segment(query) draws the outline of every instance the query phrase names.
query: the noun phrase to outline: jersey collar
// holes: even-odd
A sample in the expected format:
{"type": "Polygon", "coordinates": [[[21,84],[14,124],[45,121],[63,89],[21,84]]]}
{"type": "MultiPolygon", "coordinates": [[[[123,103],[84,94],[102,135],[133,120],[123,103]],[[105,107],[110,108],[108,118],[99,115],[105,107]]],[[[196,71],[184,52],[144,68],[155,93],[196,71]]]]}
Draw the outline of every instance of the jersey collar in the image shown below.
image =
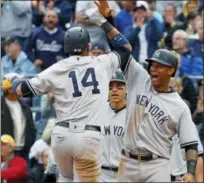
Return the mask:
{"type": "Polygon", "coordinates": [[[173,87],[170,86],[170,91],[168,92],[162,92],[156,91],[153,87],[152,85],[152,90],[154,94],[164,93],[165,94],[170,94],[175,92],[173,88],[173,87]]]}
{"type": "Polygon", "coordinates": [[[126,105],[120,109],[113,109],[110,104],[109,102],[109,105],[113,112],[114,111],[116,114],[126,108],[126,105]]]}

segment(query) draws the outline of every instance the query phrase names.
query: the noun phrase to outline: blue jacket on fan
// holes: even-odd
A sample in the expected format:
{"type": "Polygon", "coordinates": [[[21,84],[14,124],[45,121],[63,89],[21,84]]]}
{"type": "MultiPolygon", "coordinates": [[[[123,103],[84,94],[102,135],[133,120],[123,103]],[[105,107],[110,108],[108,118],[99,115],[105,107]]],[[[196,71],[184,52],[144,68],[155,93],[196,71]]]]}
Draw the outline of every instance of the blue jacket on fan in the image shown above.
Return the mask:
{"type": "Polygon", "coordinates": [[[42,26],[35,28],[32,32],[25,44],[24,50],[28,56],[29,59],[33,62],[37,59],[39,59],[43,61],[43,65],[42,65],[41,69],[45,69],[52,65],[58,61],[64,58],[64,51],[63,47],[64,41],[64,32],[62,28],[61,27],[57,27],[56,31],[51,33],[52,32],[47,31],[45,27],[42,24],[42,26]]]}
{"type": "MultiPolygon", "coordinates": [[[[158,49],[158,42],[162,39],[163,33],[162,27],[160,22],[155,18],[152,19],[154,20],[148,21],[147,21],[145,30],[145,34],[148,45],[147,51],[148,57],[151,57],[154,51],[158,49]]],[[[124,34],[129,41],[133,48],[132,54],[134,58],[138,61],[139,57],[140,46],[139,37],[138,35],[141,29],[139,27],[135,27],[131,25],[132,26],[127,27],[124,34]]]]}
{"type": "Polygon", "coordinates": [[[133,19],[133,17],[131,13],[124,9],[122,9],[117,15],[114,19],[114,24],[117,29],[118,29],[123,35],[126,28],[127,27],[131,25],[132,25],[133,19]]]}
{"type": "Polygon", "coordinates": [[[74,13],[73,9],[74,10],[73,4],[74,6],[73,2],[72,2],[69,0],[57,0],[55,3],[54,8],[56,11],[59,17],[59,23],[63,28],[64,26],[64,24],[71,21],[72,16],[73,18],[74,13]]]}
{"type": "Polygon", "coordinates": [[[202,42],[198,39],[190,39],[189,44],[190,48],[194,51],[195,55],[203,58],[204,56],[204,41],[202,42]]]}
{"type": "Polygon", "coordinates": [[[21,51],[19,55],[16,59],[15,63],[13,63],[11,58],[9,58],[6,54],[3,58],[2,56],[1,62],[2,76],[3,76],[10,73],[18,73],[26,76],[27,75],[34,75],[40,72],[40,70],[34,66],[34,64],[28,59],[26,54],[22,51],[21,51]]]}
{"type": "Polygon", "coordinates": [[[195,55],[195,53],[189,50],[189,51],[186,52],[180,55],[180,66],[176,74],[177,77],[188,76],[203,76],[204,72],[203,67],[203,60],[202,58],[195,55]]]}

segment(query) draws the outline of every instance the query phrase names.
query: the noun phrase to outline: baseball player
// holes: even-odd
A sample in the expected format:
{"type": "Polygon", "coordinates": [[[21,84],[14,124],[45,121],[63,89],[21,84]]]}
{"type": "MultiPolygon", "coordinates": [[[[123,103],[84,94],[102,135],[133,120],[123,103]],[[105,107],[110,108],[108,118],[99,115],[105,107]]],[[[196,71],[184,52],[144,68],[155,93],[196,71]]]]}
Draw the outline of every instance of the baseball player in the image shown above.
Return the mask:
{"type": "MultiPolygon", "coordinates": [[[[103,134],[100,127],[104,120],[104,114],[108,97],[108,87],[110,79],[119,66],[125,66],[128,58],[124,58],[125,53],[131,51],[131,47],[127,39],[112,26],[99,12],[97,8],[87,10],[84,18],[88,19],[103,29],[109,38],[112,44],[120,48],[120,49],[98,57],[88,56],[90,39],[87,31],[80,27],[75,27],[71,28],[65,33],[64,44],[65,52],[69,53],[70,57],[58,62],[42,72],[37,77],[27,80],[16,80],[11,77],[13,91],[19,96],[23,96],[42,95],[52,89],[55,97],[55,104],[57,119],[53,132],[51,140],[51,146],[56,163],[60,174],[59,178],[59,182],[98,182],[101,168],[103,134]]],[[[103,8],[105,1],[100,1],[98,5],[100,12],[104,12],[108,15],[110,13],[109,9],[103,8]]]]}
{"type": "Polygon", "coordinates": [[[197,148],[198,140],[194,128],[194,124],[192,121],[190,110],[180,97],[179,94],[169,87],[170,78],[174,76],[178,65],[177,57],[170,51],[163,49],[159,49],[154,52],[152,58],[146,59],[149,64],[148,67],[148,72],[144,69],[130,56],[129,61],[122,70],[126,78],[128,87],[126,120],[127,127],[124,139],[125,147],[122,152],[118,173],[118,182],[170,182],[170,163],[169,159],[171,154],[172,143],[172,137],[176,134],[178,134],[181,148],[185,149],[187,164],[187,172],[182,178],[184,182],[195,181],[195,173],[197,158],[197,148]]]}
{"type": "MultiPolygon", "coordinates": [[[[181,149],[179,139],[177,134],[172,138],[172,143],[173,145],[172,149],[172,153],[170,161],[171,165],[171,181],[175,182],[176,181],[182,181],[182,178],[187,171],[186,163],[185,150],[181,149]]],[[[198,139],[198,158],[196,166],[195,177],[195,182],[203,182],[203,153],[204,155],[203,147],[200,140],[196,126],[195,129],[198,139]]]]}
{"type": "Polygon", "coordinates": [[[111,80],[109,84],[109,98],[110,102],[108,103],[108,107],[109,107],[107,112],[106,117],[108,117],[108,120],[104,126],[104,131],[105,135],[104,139],[103,154],[102,169],[100,177],[100,182],[117,182],[116,178],[119,165],[119,162],[122,149],[124,146],[123,138],[125,131],[125,127],[126,105],[126,83],[123,76],[121,71],[117,71],[111,80]]]}

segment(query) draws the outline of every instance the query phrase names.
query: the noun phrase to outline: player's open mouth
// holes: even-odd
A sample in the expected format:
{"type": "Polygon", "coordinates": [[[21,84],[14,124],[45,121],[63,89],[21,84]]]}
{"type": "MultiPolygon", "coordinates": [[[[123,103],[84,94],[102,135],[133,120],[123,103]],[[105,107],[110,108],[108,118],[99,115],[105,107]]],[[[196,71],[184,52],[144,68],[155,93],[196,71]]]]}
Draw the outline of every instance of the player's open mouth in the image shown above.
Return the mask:
{"type": "Polygon", "coordinates": [[[154,81],[158,79],[160,77],[156,74],[151,74],[152,81],[153,79],[154,81]]]}

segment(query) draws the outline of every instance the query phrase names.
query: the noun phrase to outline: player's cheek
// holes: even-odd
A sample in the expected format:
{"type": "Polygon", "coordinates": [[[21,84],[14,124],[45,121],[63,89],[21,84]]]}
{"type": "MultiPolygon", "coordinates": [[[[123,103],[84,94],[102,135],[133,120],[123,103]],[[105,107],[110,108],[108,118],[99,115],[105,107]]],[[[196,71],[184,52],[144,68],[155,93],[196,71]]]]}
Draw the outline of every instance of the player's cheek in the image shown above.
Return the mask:
{"type": "Polygon", "coordinates": [[[122,96],[124,100],[126,97],[126,91],[124,91],[122,96]]]}
{"type": "Polygon", "coordinates": [[[123,97],[123,91],[121,90],[119,90],[118,93],[120,99],[124,98],[123,97]]]}
{"type": "Polygon", "coordinates": [[[112,90],[109,90],[109,95],[111,95],[112,94],[112,90]]]}

